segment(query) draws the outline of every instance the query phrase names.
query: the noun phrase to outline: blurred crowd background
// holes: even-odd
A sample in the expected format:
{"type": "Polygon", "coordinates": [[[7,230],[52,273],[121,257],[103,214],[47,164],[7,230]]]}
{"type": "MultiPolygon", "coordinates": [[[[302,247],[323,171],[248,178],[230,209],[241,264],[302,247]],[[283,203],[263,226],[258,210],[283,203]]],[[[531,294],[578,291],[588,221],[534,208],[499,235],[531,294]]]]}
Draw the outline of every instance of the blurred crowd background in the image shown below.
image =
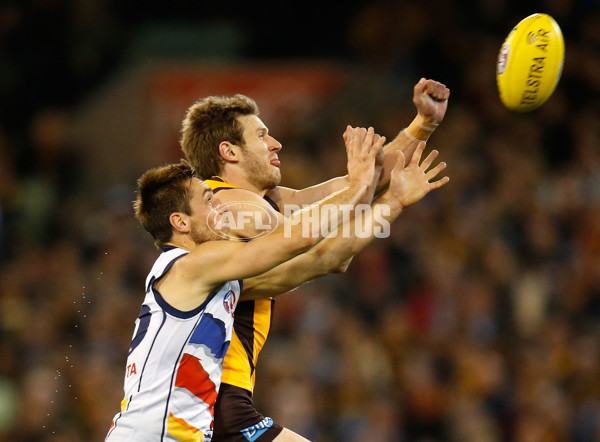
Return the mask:
{"type": "Polygon", "coordinates": [[[143,281],[157,254],[150,237],[136,224],[131,207],[136,179],[146,168],[179,159],[178,130],[186,108],[202,95],[243,92],[256,98],[271,132],[285,146],[281,152],[283,185],[302,188],[346,172],[342,134],[346,124],[371,126],[390,139],[413,119],[412,88],[421,77],[437,79],[452,90],[447,116],[428,143],[448,165],[449,184],[405,211],[393,225],[391,238],[378,240],[356,257],[347,272],[316,280],[278,298],[271,335],[258,364],[255,402],[262,412],[315,442],[360,441],[387,442],[471,441],[475,442],[600,441],[600,6],[597,0],[348,1],[329,5],[323,2],[241,2],[78,0],[1,0],[0,15],[0,441],[101,441],[119,407],[127,351],[143,295],[143,281]],[[505,36],[518,21],[533,12],[549,12],[561,25],[566,41],[566,64],[556,92],[542,108],[522,116],[505,110],[496,96],[495,59],[505,36]]]}

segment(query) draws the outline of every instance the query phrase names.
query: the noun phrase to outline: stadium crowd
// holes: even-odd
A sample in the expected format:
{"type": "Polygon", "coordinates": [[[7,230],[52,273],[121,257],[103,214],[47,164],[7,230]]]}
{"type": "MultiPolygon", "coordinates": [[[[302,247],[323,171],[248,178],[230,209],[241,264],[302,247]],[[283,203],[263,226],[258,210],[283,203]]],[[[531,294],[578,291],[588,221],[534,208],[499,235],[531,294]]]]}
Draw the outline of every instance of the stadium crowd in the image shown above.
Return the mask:
{"type": "MultiPolygon", "coordinates": [[[[311,282],[277,300],[271,337],[260,358],[255,396],[258,409],[314,442],[354,441],[407,442],[459,441],[582,442],[600,441],[600,56],[600,6],[596,0],[547,0],[529,6],[516,1],[408,2],[381,1],[348,3],[356,9],[344,25],[345,43],[340,53],[354,79],[344,91],[323,105],[318,115],[287,133],[282,154],[284,185],[301,188],[344,173],[345,159],[340,136],[346,124],[372,126],[389,138],[415,114],[410,98],[413,84],[422,76],[444,82],[452,91],[447,117],[428,143],[439,150],[452,182],[404,212],[393,226],[390,238],[378,240],[354,259],[347,272],[311,282]],[[553,97],[538,110],[521,116],[505,110],[498,99],[494,73],[497,52],[510,27],[526,14],[547,11],[561,24],[567,45],[564,74],[553,97]]],[[[58,0],[0,2],[0,440],[86,442],[103,439],[120,402],[125,356],[143,295],[143,281],[156,254],[149,236],[136,224],[131,207],[133,183],[87,183],[89,162],[69,137],[73,109],[121,62],[123,42],[145,16],[127,2],[58,0]],[[90,199],[85,191],[91,185],[105,190],[102,200],[90,199]]],[[[301,38],[272,56],[305,58],[301,38]]],[[[262,34],[256,44],[269,45],[262,34]]]]}

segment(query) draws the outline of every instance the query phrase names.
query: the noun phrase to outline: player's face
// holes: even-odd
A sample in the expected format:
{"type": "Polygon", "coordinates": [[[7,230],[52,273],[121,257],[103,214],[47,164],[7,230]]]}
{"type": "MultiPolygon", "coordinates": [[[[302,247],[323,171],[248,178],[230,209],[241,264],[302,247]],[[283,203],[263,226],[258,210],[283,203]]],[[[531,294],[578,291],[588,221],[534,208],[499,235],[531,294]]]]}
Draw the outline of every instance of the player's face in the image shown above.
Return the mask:
{"type": "Polygon", "coordinates": [[[191,221],[190,234],[193,240],[198,244],[211,240],[219,240],[223,238],[215,233],[216,231],[215,223],[222,216],[219,212],[219,201],[215,199],[212,191],[208,185],[199,179],[193,178],[191,185],[191,198],[190,202],[191,214],[191,221]]]}
{"type": "Polygon", "coordinates": [[[277,154],[281,150],[282,146],[277,140],[268,134],[268,129],[260,119],[254,115],[239,116],[239,121],[243,127],[243,136],[245,144],[242,150],[242,164],[251,182],[257,187],[262,190],[269,190],[279,185],[281,178],[280,166],[281,164],[277,154]]]}

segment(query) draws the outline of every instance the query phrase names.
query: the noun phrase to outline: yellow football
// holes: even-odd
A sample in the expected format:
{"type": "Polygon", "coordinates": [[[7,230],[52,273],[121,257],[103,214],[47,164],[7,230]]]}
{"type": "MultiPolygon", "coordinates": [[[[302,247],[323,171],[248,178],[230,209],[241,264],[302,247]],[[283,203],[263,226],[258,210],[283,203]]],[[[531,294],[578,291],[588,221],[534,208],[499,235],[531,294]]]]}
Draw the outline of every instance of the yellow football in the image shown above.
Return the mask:
{"type": "Polygon", "coordinates": [[[555,20],[547,14],[537,13],[529,16],[520,21],[512,30],[506,38],[498,55],[496,70],[496,77],[499,95],[504,106],[513,111],[520,112],[526,112],[534,110],[547,101],[554,91],[558,83],[562,73],[564,61],[564,41],[561,29],[555,20]]]}

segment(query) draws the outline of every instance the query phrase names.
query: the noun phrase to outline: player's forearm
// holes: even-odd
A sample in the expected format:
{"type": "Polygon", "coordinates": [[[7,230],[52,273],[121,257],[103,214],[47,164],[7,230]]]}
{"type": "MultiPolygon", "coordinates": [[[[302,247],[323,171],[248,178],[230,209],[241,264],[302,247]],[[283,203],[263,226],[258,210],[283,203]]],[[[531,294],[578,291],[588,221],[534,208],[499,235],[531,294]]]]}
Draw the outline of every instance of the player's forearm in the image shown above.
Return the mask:
{"type": "MultiPolygon", "coordinates": [[[[286,211],[286,206],[290,209],[286,213],[290,214],[302,207],[313,203],[329,196],[334,193],[344,189],[349,186],[350,182],[348,175],[337,177],[315,186],[308,188],[291,192],[288,188],[285,192],[281,192],[281,196],[279,200],[279,204],[283,211],[286,211]]],[[[360,203],[369,204],[371,203],[376,190],[378,186],[381,175],[381,167],[378,174],[376,172],[376,178],[367,189],[360,203]]],[[[393,167],[393,163],[391,162],[390,167],[393,167]]]]}
{"type": "Polygon", "coordinates": [[[286,205],[301,207],[310,204],[312,204],[324,198],[333,193],[343,189],[349,185],[349,181],[347,176],[339,176],[313,186],[298,190],[279,187],[278,189],[279,193],[278,197],[273,198],[274,192],[270,192],[269,196],[277,202],[281,208],[285,208],[286,205]]]}
{"type": "Polygon", "coordinates": [[[309,234],[317,239],[317,242],[330,232],[334,230],[343,222],[349,218],[349,213],[365,196],[369,188],[369,183],[364,180],[362,181],[356,180],[351,182],[348,186],[318,201],[291,214],[288,220],[286,219],[287,226],[292,232],[301,231],[304,235],[309,234]]]}

